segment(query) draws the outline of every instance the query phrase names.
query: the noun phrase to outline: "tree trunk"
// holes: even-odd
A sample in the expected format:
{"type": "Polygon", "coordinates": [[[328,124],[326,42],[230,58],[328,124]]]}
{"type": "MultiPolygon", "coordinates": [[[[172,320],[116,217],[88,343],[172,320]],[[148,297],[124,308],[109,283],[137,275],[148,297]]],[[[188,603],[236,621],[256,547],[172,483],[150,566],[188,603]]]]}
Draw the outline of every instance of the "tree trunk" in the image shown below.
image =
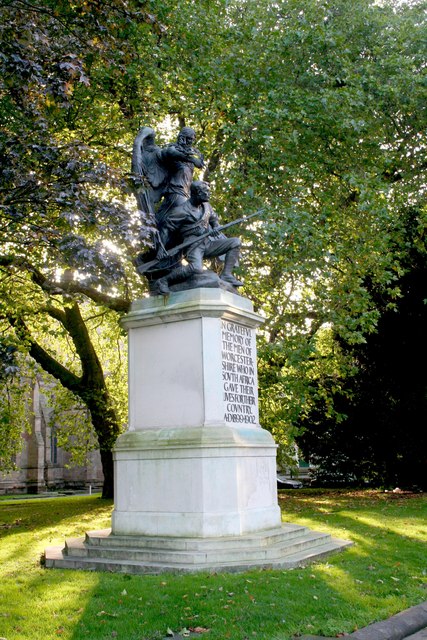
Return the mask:
{"type": "Polygon", "coordinates": [[[114,477],[113,456],[111,450],[100,450],[104,480],[102,494],[102,498],[107,499],[114,499],[114,477]]]}
{"type": "Polygon", "coordinates": [[[65,308],[66,326],[71,336],[82,364],[82,378],[77,393],[89,409],[93,426],[97,435],[103,468],[104,478],[103,497],[114,498],[114,486],[112,456],[112,449],[120,431],[120,426],[105,381],[102,366],[90,337],[87,327],[82,317],[78,304],[74,303],[71,307],[65,308]]]}
{"type": "Polygon", "coordinates": [[[89,410],[91,415],[92,424],[97,435],[98,440],[104,478],[102,497],[111,499],[114,498],[114,479],[112,449],[117,438],[120,433],[120,426],[118,422],[117,417],[104,382],[104,378],[102,377],[103,388],[97,387],[90,389],[85,389],[81,396],[89,410]]]}
{"type": "Polygon", "coordinates": [[[120,425],[105,382],[102,366],[94,347],[77,303],[70,307],[65,307],[63,311],[55,308],[50,309],[50,315],[61,322],[73,341],[82,366],[82,376],[78,376],[70,371],[56,360],[42,347],[34,340],[24,322],[20,319],[13,318],[9,320],[22,339],[29,343],[29,353],[45,370],[61,382],[63,386],[71,391],[82,400],[89,410],[93,426],[98,439],[104,476],[103,498],[114,498],[114,481],[113,472],[112,449],[117,438],[120,433],[120,425]]]}

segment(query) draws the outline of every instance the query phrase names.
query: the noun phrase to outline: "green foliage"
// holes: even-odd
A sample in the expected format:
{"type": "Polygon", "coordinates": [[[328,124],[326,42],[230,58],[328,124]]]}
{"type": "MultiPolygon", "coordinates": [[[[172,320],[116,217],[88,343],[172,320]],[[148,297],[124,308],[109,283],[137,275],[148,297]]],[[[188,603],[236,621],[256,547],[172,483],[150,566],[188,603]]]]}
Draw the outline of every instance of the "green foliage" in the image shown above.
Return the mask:
{"type": "Polygon", "coordinates": [[[289,339],[291,346],[279,340],[273,343],[264,340],[260,342],[258,353],[259,359],[260,413],[263,426],[272,432],[278,445],[278,464],[282,468],[295,466],[296,455],[295,446],[295,438],[299,434],[302,424],[309,422],[314,406],[323,403],[325,419],[331,417],[339,423],[345,417],[339,411],[333,400],[334,394],[340,392],[345,399],[352,391],[344,388],[346,380],[354,375],[356,367],[352,358],[341,349],[330,328],[322,327],[311,339],[307,340],[304,334],[289,339]],[[326,377],[330,382],[329,388],[318,382],[326,377]]]}
{"type": "Polygon", "coordinates": [[[22,445],[22,436],[25,431],[30,431],[30,426],[28,412],[28,406],[24,403],[29,399],[25,389],[15,381],[6,383],[1,386],[0,401],[0,468],[3,473],[15,469],[15,456],[21,451],[22,445]]]}
{"type": "Polygon", "coordinates": [[[411,207],[402,217],[405,224],[400,243],[396,242],[395,250],[399,255],[401,274],[399,281],[400,297],[396,300],[390,299],[383,290],[371,282],[367,283],[381,313],[376,332],[368,336],[364,344],[353,345],[341,340],[342,350],[354,366],[353,377],[340,376],[339,386],[326,371],[315,381],[317,392],[308,411],[298,422],[304,432],[297,439],[304,453],[318,467],[317,476],[321,481],[352,480],[390,487],[426,486],[425,470],[427,442],[423,426],[426,412],[427,376],[422,365],[427,356],[427,341],[425,335],[427,308],[425,296],[425,283],[427,275],[426,211],[411,207]]]}
{"type": "Polygon", "coordinates": [[[329,326],[337,337],[350,344],[362,344],[378,324],[380,309],[367,283],[367,274],[393,305],[399,295],[400,261],[394,245],[402,230],[401,202],[423,200],[425,177],[425,145],[419,134],[425,127],[425,90],[422,65],[423,2],[399,7],[362,2],[339,4],[310,2],[252,3],[239,4],[242,20],[235,25],[243,40],[251,23],[250,47],[236,46],[236,66],[231,121],[226,126],[227,167],[223,189],[228,209],[261,201],[270,203],[269,221],[253,226],[246,234],[246,248],[241,265],[245,272],[245,290],[265,317],[265,342],[260,347],[261,420],[285,443],[292,438],[298,415],[306,415],[319,392],[323,395],[327,412],[336,412],[331,394],[343,384],[344,377],[354,369],[354,363],[334,344],[325,358],[318,343],[329,326]],[[331,387],[319,389],[316,380],[319,375],[329,376],[331,364],[338,370],[331,387]]]}
{"type": "Polygon", "coordinates": [[[58,446],[72,454],[68,466],[84,466],[88,464],[90,452],[98,448],[98,442],[95,434],[87,407],[75,397],[76,396],[63,387],[51,381],[49,386],[43,386],[43,393],[47,400],[47,405],[49,409],[49,419],[50,425],[54,430],[58,446]]]}
{"type": "MultiPolygon", "coordinates": [[[[85,306],[85,323],[89,330],[92,344],[102,358],[104,378],[110,400],[113,405],[118,424],[121,430],[125,428],[127,420],[127,353],[124,334],[119,325],[117,315],[113,312],[106,310],[100,314],[96,312],[96,308],[88,302],[85,306]]],[[[43,392],[51,411],[50,416],[51,425],[55,427],[58,445],[71,453],[71,464],[84,465],[87,461],[89,453],[99,447],[97,435],[94,431],[88,406],[74,394],[54,381],[50,375],[44,374],[43,392]]],[[[50,353],[55,354],[68,369],[77,372],[81,372],[81,364],[66,335],[61,336],[51,322],[51,332],[47,335],[42,329],[37,336],[38,343],[45,346],[46,338],[48,338],[50,353]]],[[[93,390],[91,394],[95,397],[100,395],[100,391],[93,390]]]]}
{"type": "MultiPolygon", "coordinates": [[[[26,4],[11,2],[1,6],[0,107],[0,157],[1,283],[2,295],[0,309],[2,329],[9,332],[46,371],[58,379],[68,391],[58,395],[58,408],[70,403],[70,391],[89,410],[101,450],[108,494],[112,492],[111,447],[122,426],[125,399],[117,371],[120,353],[111,354],[106,347],[114,342],[111,335],[97,338],[93,319],[86,324],[79,307],[88,308],[88,299],[94,299],[98,309],[91,308],[87,315],[100,316],[110,307],[126,311],[131,290],[144,290],[134,275],[129,259],[135,249],[141,221],[126,206],[128,198],[126,183],[127,161],[120,167],[123,128],[110,135],[118,118],[119,106],[128,88],[128,68],[138,59],[133,39],[146,30],[149,35],[161,33],[156,19],[139,5],[114,0],[105,7],[93,2],[26,4]],[[103,366],[109,370],[113,395],[104,377],[103,366]],[[112,77],[118,74],[123,79],[118,90],[112,77]],[[114,70],[108,83],[104,83],[107,69],[114,70]]],[[[75,429],[86,422],[76,421],[76,414],[68,423],[75,429]]]]}
{"type": "Polygon", "coordinates": [[[22,436],[31,430],[32,402],[31,394],[32,386],[29,376],[31,373],[25,360],[13,344],[4,340],[0,340],[0,471],[5,472],[15,469],[15,457],[20,451],[23,443],[22,436]]]}
{"type": "Polygon", "coordinates": [[[126,3],[117,0],[103,9],[96,3],[45,3],[40,7],[12,2],[2,6],[2,55],[0,59],[0,118],[2,129],[0,140],[1,171],[0,214],[2,222],[1,241],[6,254],[28,258],[32,266],[43,270],[44,276],[51,278],[61,269],[80,269],[80,279],[84,278],[85,283],[108,286],[128,278],[129,266],[119,259],[118,247],[129,248],[138,229],[137,222],[124,206],[125,174],[117,161],[117,152],[111,152],[118,139],[110,140],[104,131],[105,123],[84,107],[101,100],[106,109],[110,92],[99,85],[97,69],[114,66],[116,71],[122,74],[128,62],[134,58],[132,43],[126,41],[126,25],[137,19],[148,20],[148,16],[141,11],[129,14],[126,3]],[[100,136],[100,143],[94,143],[93,138],[100,136]]]}
{"type": "MultiPolygon", "coordinates": [[[[307,413],[320,392],[330,412],[334,410],[330,391],[315,382],[335,369],[334,387],[339,387],[354,365],[330,339],[331,334],[351,345],[363,344],[379,323],[379,307],[366,278],[385,293],[391,306],[398,300],[401,265],[395,245],[402,232],[401,204],[421,204],[425,187],[425,43],[425,4],[422,0],[409,3],[313,0],[212,0],[112,1],[106,4],[80,0],[73,2],[45,2],[40,6],[12,2],[2,6],[0,71],[1,169],[0,207],[2,255],[0,261],[5,292],[1,314],[17,331],[18,321],[33,322],[19,337],[30,348],[36,314],[49,331],[70,335],[71,325],[57,320],[65,313],[70,320],[72,302],[90,299],[101,309],[127,310],[130,300],[143,294],[146,286],[136,278],[130,259],[140,248],[149,234],[149,221],[138,217],[127,187],[132,141],[139,126],[151,124],[158,133],[158,143],[169,142],[181,124],[193,125],[199,134],[198,145],[209,161],[204,175],[212,183],[213,203],[224,222],[265,205],[268,215],[242,232],[244,247],[240,266],[245,284],[244,291],[267,320],[259,357],[263,423],[290,449],[297,417],[307,413]],[[325,355],[325,335],[330,343],[325,355]]],[[[82,364],[75,360],[68,373],[83,376],[82,364]]],[[[69,390],[77,380],[65,374],[69,390]]]]}

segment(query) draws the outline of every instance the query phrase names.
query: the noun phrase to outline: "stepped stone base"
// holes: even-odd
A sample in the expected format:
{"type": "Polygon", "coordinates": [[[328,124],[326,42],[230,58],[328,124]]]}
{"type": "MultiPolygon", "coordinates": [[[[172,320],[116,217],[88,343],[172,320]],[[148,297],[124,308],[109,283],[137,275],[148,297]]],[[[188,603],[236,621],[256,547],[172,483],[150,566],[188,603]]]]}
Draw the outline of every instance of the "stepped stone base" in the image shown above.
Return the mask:
{"type": "Polygon", "coordinates": [[[65,547],[46,549],[46,567],[143,574],[241,571],[257,568],[291,568],[318,560],[351,544],[294,524],[282,524],[276,486],[276,446],[272,437],[259,423],[255,328],[264,322],[249,300],[219,288],[198,288],[135,301],[130,312],[121,322],[129,331],[129,430],[118,438],[114,450],[115,478],[115,506],[112,518],[112,529],[87,533],[85,538],[67,541],[65,547]]]}
{"type": "Polygon", "coordinates": [[[46,568],[62,568],[117,572],[133,574],[191,573],[202,571],[215,572],[237,572],[257,568],[275,568],[289,569],[319,560],[325,556],[342,550],[353,543],[336,539],[326,534],[312,531],[305,527],[285,523],[280,527],[247,535],[211,538],[128,536],[112,534],[110,529],[88,532],[84,538],[67,540],[64,548],[53,547],[46,549],[46,568]]]}

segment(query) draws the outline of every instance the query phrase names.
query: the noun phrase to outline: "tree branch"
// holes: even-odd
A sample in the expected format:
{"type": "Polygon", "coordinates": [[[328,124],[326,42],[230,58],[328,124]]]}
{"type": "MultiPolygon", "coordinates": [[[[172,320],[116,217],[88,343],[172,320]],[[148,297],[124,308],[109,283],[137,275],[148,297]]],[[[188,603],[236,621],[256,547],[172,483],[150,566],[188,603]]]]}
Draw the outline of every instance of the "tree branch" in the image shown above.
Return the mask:
{"type": "Polygon", "coordinates": [[[95,289],[76,282],[69,282],[63,290],[63,293],[79,293],[84,295],[89,298],[97,304],[105,306],[110,309],[119,312],[128,312],[131,304],[130,301],[124,298],[114,298],[95,289]]]}
{"type": "Polygon", "coordinates": [[[25,270],[30,274],[32,281],[48,294],[53,295],[59,295],[82,294],[89,298],[95,303],[106,307],[119,313],[128,312],[131,302],[125,298],[117,297],[112,297],[93,288],[77,282],[73,281],[65,283],[56,283],[49,280],[39,269],[35,267],[23,256],[0,256],[0,266],[10,267],[14,266],[19,269],[25,270]]]}
{"type": "Polygon", "coordinates": [[[81,311],[76,301],[71,307],[66,307],[65,312],[65,320],[64,325],[68,332],[73,342],[82,365],[82,380],[85,386],[91,386],[95,384],[98,387],[103,389],[105,384],[102,367],[98,357],[91,341],[87,327],[80,312],[81,311]]]}
{"type": "Polygon", "coordinates": [[[213,174],[218,167],[220,163],[222,157],[222,153],[221,146],[224,138],[224,134],[222,128],[217,131],[215,142],[215,147],[211,155],[204,173],[204,180],[209,181],[209,177],[213,174]]]}
{"type": "Polygon", "coordinates": [[[40,311],[45,312],[49,315],[54,319],[58,321],[65,327],[66,317],[65,312],[62,310],[57,308],[52,305],[45,305],[40,311]]]}
{"type": "Polygon", "coordinates": [[[34,340],[28,328],[22,319],[19,319],[8,316],[8,320],[15,330],[19,338],[29,344],[29,353],[40,366],[47,372],[60,381],[63,386],[73,392],[78,394],[81,389],[82,379],[67,369],[54,358],[42,347],[34,340]]]}

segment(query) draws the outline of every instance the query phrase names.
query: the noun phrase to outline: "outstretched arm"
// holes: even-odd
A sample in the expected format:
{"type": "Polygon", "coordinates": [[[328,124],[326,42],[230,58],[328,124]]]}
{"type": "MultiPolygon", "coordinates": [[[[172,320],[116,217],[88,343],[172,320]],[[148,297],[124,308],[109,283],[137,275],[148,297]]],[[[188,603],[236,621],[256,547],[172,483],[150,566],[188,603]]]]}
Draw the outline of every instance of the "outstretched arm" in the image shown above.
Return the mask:
{"type": "Polygon", "coordinates": [[[197,149],[191,149],[188,153],[175,145],[170,145],[162,150],[162,159],[167,160],[177,161],[190,162],[198,168],[204,168],[204,159],[203,155],[197,149]]]}

